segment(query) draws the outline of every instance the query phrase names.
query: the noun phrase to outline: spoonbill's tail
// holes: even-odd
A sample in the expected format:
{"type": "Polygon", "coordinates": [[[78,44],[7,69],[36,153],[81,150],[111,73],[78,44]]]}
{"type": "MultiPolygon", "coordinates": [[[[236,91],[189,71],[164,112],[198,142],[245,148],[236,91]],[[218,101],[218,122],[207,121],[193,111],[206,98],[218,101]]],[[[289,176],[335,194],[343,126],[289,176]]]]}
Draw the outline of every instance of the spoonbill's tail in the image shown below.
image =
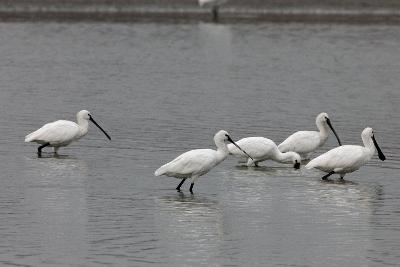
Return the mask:
{"type": "Polygon", "coordinates": [[[318,166],[318,162],[317,159],[319,158],[316,158],[312,160],[305,166],[306,169],[310,169],[314,168],[318,166]]]}
{"type": "Polygon", "coordinates": [[[31,142],[37,139],[37,138],[41,133],[42,131],[41,130],[42,128],[39,129],[25,136],[25,140],[23,141],[27,142],[31,142]]]}
{"type": "Polygon", "coordinates": [[[154,175],[156,176],[160,176],[164,174],[165,174],[166,170],[166,165],[164,165],[162,166],[155,171],[154,175]]]}
{"type": "Polygon", "coordinates": [[[161,176],[163,174],[162,170],[159,170],[162,168],[160,168],[156,170],[154,174],[156,176],[161,176]]]}
{"type": "Polygon", "coordinates": [[[25,140],[23,141],[27,142],[31,142],[33,138],[32,137],[33,133],[31,133],[25,136],[25,140]]]}

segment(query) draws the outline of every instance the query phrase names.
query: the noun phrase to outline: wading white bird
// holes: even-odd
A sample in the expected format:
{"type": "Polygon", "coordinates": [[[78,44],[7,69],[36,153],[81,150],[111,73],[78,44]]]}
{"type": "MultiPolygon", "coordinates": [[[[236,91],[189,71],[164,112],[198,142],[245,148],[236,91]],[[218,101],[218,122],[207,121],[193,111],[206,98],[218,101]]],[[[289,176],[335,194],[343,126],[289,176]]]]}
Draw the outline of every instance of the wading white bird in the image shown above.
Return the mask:
{"type": "Polygon", "coordinates": [[[71,121],[63,120],[58,120],[54,122],[46,124],[37,130],[29,134],[25,138],[25,142],[35,142],[42,145],[38,147],[38,156],[41,157],[41,152],[43,148],[49,146],[54,148],[54,153],[57,154],[59,148],[65,146],[69,145],[70,143],[79,139],[87,134],[89,125],[89,120],[95,124],[106,136],[110,140],[111,140],[110,136],[95,122],[92,116],[88,110],[82,110],[77,113],[77,123],[71,121]]]}
{"type": "Polygon", "coordinates": [[[170,162],[162,166],[155,171],[155,176],[165,175],[170,177],[174,177],[182,180],[177,187],[176,190],[180,191],[181,186],[187,178],[191,178],[190,192],[193,194],[192,190],[195,182],[199,177],[209,172],[214,167],[223,161],[228,156],[229,152],[225,142],[228,141],[235,145],[246,154],[239,146],[237,146],[226,131],[221,130],[214,135],[214,140],[217,150],[209,149],[198,149],[189,151],[182,154],[170,162]]]}
{"type": "Polygon", "coordinates": [[[213,21],[216,22],[218,21],[219,13],[219,7],[228,1],[226,0],[199,0],[199,5],[202,7],[211,7],[212,9],[213,21]]]}
{"type": "Polygon", "coordinates": [[[248,137],[240,140],[235,143],[246,151],[253,159],[249,158],[239,150],[232,144],[228,144],[228,148],[230,153],[234,155],[247,160],[247,166],[252,166],[253,164],[258,167],[258,162],[264,161],[269,159],[277,162],[284,163],[290,162],[294,164],[295,169],[300,169],[301,158],[299,154],[295,152],[280,152],[277,146],[272,140],[262,137],[248,137]]]}
{"type": "Polygon", "coordinates": [[[321,178],[325,180],[331,175],[335,173],[339,173],[342,180],[346,173],[353,172],[357,170],[371,159],[375,152],[375,147],[378,152],[379,159],[383,161],[386,159],[375,139],[373,129],[368,127],[363,130],[361,136],[364,146],[350,145],[346,145],[335,148],[325,153],[310,161],[305,167],[308,169],[314,168],[329,173],[321,178]]]}
{"type": "Polygon", "coordinates": [[[341,142],[337,134],[332,125],[327,113],[320,113],[316,118],[316,124],[319,131],[300,131],[296,132],[291,135],[278,146],[278,149],[282,152],[287,152],[292,151],[298,153],[304,159],[308,159],[310,153],[314,151],[318,148],[322,146],[328,139],[329,132],[328,125],[336,137],[340,146],[341,142]]]}

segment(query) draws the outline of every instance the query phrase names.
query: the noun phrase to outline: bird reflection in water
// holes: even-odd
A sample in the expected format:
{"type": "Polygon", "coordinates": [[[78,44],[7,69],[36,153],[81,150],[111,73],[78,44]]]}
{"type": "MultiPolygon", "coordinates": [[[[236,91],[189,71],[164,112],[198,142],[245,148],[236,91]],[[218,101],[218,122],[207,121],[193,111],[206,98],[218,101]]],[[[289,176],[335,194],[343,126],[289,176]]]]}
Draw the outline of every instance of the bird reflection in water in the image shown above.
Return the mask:
{"type": "Polygon", "coordinates": [[[166,242],[171,260],[177,263],[190,262],[207,265],[208,259],[215,257],[219,250],[220,244],[223,239],[223,223],[222,212],[217,201],[203,197],[181,193],[177,195],[163,197],[156,200],[160,211],[155,213],[156,219],[158,223],[160,239],[166,242]],[[171,242],[175,246],[168,246],[171,242]]]}

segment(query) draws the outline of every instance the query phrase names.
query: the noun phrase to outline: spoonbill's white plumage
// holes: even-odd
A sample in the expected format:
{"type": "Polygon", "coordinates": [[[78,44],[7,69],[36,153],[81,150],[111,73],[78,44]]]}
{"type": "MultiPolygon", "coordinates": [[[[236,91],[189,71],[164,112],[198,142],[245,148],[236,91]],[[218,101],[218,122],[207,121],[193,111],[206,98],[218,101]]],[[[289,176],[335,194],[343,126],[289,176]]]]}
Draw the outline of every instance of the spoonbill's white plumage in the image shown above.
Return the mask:
{"type": "Polygon", "coordinates": [[[227,2],[227,0],[199,0],[199,5],[202,7],[211,7],[212,11],[213,19],[214,22],[217,22],[218,21],[219,11],[219,7],[227,2]]]}
{"type": "Polygon", "coordinates": [[[110,136],[95,122],[92,116],[88,110],[82,110],[77,113],[77,123],[71,121],[63,120],[58,120],[54,122],[46,124],[37,130],[29,134],[25,138],[25,142],[35,142],[42,145],[38,149],[38,156],[41,157],[41,150],[45,147],[49,146],[54,148],[54,152],[57,153],[59,148],[68,145],[72,142],[77,140],[81,138],[87,134],[89,125],[89,121],[91,121],[106,135],[109,140],[111,140],[110,136]]]}
{"type": "Polygon", "coordinates": [[[225,142],[228,141],[235,144],[227,132],[223,130],[221,130],[214,135],[214,140],[217,150],[209,149],[198,149],[189,151],[182,154],[170,162],[162,166],[155,171],[155,176],[165,175],[170,177],[174,177],[182,180],[176,188],[179,192],[182,185],[187,178],[191,178],[190,192],[193,193],[192,189],[195,181],[201,176],[209,172],[214,167],[223,161],[228,156],[229,152],[225,142]]]}
{"type": "Polygon", "coordinates": [[[245,158],[247,161],[247,166],[252,166],[253,164],[258,167],[258,162],[264,161],[269,159],[277,162],[284,163],[290,162],[294,164],[294,168],[299,169],[301,161],[301,158],[299,154],[295,152],[280,152],[277,146],[272,140],[262,137],[248,137],[240,140],[235,143],[248,153],[253,159],[246,156],[243,152],[238,149],[232,144],[228,144],[228,148],[230,153],[241,158],[245,158]]]}
{"type": "Polygon", "coordinates": [[[375,147],[378,152],[378,156],[382,161],[386,159],[375,139],[373,129],[368,127],[363,130],[361,136],[364,146],[350,145],[345,145],[332,149],[312,160],[305,166],[308,169],[315,168],[329,173],[321,178],[325,181],[331,174],[338,173],[343,178],[345,174],[353,172],[357,170],[371,159],[375,152],[375,147]]]}
{"type": "Polygon", "coordinates": [[[309,153],[314,151],[318,148],[322,146],[327,140],[329,135],[329,127],[336,137],[340,146],[341,142],[335,130],[334,129],[327,113],[320,113],[316,118],[316,124],[319,131],[299,131],[292,134],[288,138],[278,145],[278,149],[282,152],[287,152],[292,151],[300,154],[303,159],[309,159],[309,153]]]}

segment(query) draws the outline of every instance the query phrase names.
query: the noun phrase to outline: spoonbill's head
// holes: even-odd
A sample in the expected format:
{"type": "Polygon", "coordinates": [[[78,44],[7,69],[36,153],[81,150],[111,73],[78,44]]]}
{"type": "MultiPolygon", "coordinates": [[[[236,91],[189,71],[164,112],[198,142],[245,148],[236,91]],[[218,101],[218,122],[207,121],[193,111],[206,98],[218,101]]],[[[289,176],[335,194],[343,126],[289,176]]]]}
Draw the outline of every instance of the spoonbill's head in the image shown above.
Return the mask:
{"type": "Polygon", "coordinates": [[[93,118],[90,112],[86,110],[82,110],[77,113],[77,117],[78,121],[84,119],[82,120],[87,120],[93,122],[106,136],[110,141],[111,139],[111,138],[106,132],[93,118]]]}
{"type": "Polygon", "coordinates": [[[298,153],[291,151],[283,153],[285,154],[285,159],[284,161],[288,163],[291,162],[293,163],[293,167],[296,169],[300,169],[301,161],[301,157],[298,153]]]}
{"type": "Polygon", "coordinates": [[[220,130],[215,134],[214,139],[215,143],[217,144],[221,142],[226,143],[227,141],[231,143],[237,147],[240,150],[247,156],[253,160],[253,158],[246,152],[236,144],[230,136],[227,131],[223,130],[220,130]]]}
{"type": "Polygon", "coordinates": [[[229,135],[227,131],[223,130],[218,131],[215,135],[214,138],[215,141],[220,140],[224,142],[228,141],[228,139],[229,135]]]}
{"type": "Polygon", "coordinates": [[[80,119],[89,120],[90,118],[90,112],[86,110],[82,110],[77,113],[77,118],[80,119]]]}
{"type": "Polygon", "coordinates": [[[294,165],[293,167],[296,169],[300,169],[301,161],[301,156],[299,154],[295,152],[290,152],[293,154],[292,157],[292,161],[294,165]]]}
{"type": "Polygon", "coordinates": [[[334,129],[332,125],[331,121],[328,114],[324,112],[322,113],[320,113],[316,118],[316,124],[317,126],[322,125],[328,125],[330,129],[331,129],[335,136],[340,146],[342,145],[340,139],[338,135],[334,129]]]}
{"type": "Polygon", "coordinates": [[[362,132],[361,137],[364,138],[372,138],[373,134],[373,129],[370,127],[365,128],[362,132]]]}
{"type": "Polygon", "coordinates": [[[386,158],[382,151],[381,150],[375,138],[373,129],[369,127],[368,127],[364,129],[361,135],[362,139],[365,140],[372,139],[374,145],[378,153],[378,156],[380,160],[384,161],[386,158]]]}
{"type": "Polygon", "coordinates": [[[323,113],[318,114],[316,118],[316,124],[326,124],[327,120],[329,120],[329,115],[327,113],[323,112],[323,113]]]}

